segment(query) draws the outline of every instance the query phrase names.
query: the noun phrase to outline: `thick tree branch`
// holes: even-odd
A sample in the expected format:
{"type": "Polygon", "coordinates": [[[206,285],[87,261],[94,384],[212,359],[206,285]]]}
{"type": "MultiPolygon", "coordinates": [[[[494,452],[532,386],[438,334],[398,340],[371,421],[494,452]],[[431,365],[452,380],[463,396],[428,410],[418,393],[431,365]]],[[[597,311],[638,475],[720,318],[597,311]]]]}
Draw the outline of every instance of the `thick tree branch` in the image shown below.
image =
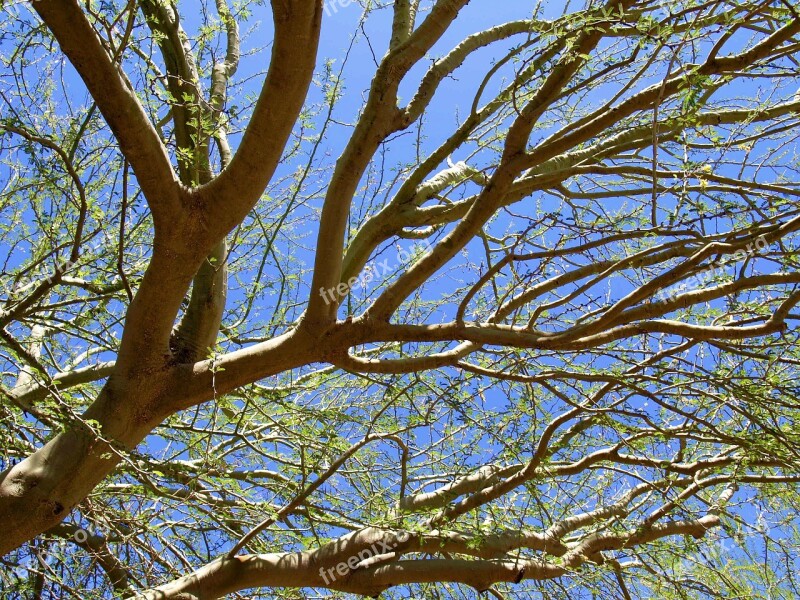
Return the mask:
{"type": "Polygon", "coordinates": [[[73,0],[42,0],[33,4],[34,8],[57,39],[62,50],[79,73],[120,145],[121,150],[131,164],[140,186],[150,206],[158,226],[165,225],[180,212],[182,204],[181,187],[171,165],[166,151],[155,129],[143,109],[134,90],[117,63],[107,54],[94,30],[77,2],[73,0]]]}
{"type": "MultiPolygon", "coordinates": [[[[269,70],[244,136],[229,165],[214,179],[194,192],[195,200],[205,206],[208,226],[214,232],[213,237],[225,235],[240,222],[261,196],[270,180],[281,157],[285,145],[303,106],[316,63],[316,54],[323,10],[321,0],[273,0],[272,5],[275,31],[269,70]]],[[[229,48],[230,61],[226,61],[226,73],[232,72],[234,49],[229,48]]]]}

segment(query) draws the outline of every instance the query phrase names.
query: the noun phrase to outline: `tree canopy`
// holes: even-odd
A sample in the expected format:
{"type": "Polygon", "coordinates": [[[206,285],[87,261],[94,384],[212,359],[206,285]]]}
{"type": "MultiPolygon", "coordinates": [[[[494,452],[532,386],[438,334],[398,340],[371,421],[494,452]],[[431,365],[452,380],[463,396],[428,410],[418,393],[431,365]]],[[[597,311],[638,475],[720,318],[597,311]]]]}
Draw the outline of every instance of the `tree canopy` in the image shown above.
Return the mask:
{"type": "Polygon", "coordinates": [[[0,25],[0,586],[8,597],[206,600],[216,598],[474,598],[797,598],[800,567],[800,401],[798,336],[800,195],[800,9],[791,0],[513,0],[198,0],[4,0],[0,25]]]}

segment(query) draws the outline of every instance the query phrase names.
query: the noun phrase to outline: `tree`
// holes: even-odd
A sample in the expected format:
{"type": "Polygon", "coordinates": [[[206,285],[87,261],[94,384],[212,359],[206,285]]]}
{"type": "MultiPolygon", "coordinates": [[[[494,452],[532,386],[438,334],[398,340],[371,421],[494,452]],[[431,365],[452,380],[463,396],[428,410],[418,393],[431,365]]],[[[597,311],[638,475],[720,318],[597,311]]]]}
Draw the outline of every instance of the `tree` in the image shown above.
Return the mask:
{"type": "Polygon", "coordinates": [[[561,3],[440,0],[208,2],[40,0],[4,6],[2,93],[2,431],[0,546],[3,585],[10,593],[90,598],[306,597],[307,593],[466,598],[470,588],[497,597],[789,597],[798,593],[798,352],[795,307],[800,301],[798,148],[800,15],[791,1],[589,0],[580,8],[561,3]]]}

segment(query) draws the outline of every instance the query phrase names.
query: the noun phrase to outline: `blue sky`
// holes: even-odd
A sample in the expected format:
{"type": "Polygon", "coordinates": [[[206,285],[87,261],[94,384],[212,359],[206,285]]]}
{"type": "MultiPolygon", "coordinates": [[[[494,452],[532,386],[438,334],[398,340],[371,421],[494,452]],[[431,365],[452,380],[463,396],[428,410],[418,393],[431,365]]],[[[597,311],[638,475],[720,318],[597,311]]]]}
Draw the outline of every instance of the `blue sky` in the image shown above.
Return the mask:
{"type": "MultiPolygon", "coordinates": [[[[375,71],[375,58],[380,59],[386,51],[392,11],[384,9],[372,15],[364,26],[366,37],[359,32],[343,74],[345,91],[333,114],[334,119],[323,143],[323,149],[315,164],[330,166],[345,145],[363,102],[364,94],[375,71]]],[[[480,52],[440,87],[436,101],[426,117],[424,149],[434,148],[441,139],[452,131],[459,114],[463,114],[472,103],[472,93],[482,78],[490,59],[499,57],[508,44],[492,51],[480,52]]],[[[496,24],[529,16],[533,3],[520,0],[495,1],[471,2],[431,54],[435,57],[444,54],[467,35],[496,24]]],[[[354,3],[325,15],[319,53],[320,72],[326,59],[333,59],[335,72],[339,69],[362,15],[361,7],[354,3]]],[[[309,182],[309,188],[319,187],[320,192],[308,205],[298,206],[293,216],[299,223],[302,245],[283,244],[309,269],[313,258],[316,227],[315,217],[321,205],[325,184],[324,170],[317,181],[309,182]]],[[[256,94],[260,86],[268,52],[243,57],[237,80],[246,81],[242,93],[256,94]]],[[[268,43],[270,28],[267,9],[256,7],[255,20],[262,19],[262,26],[245,38],[245,51],[268,43]]],[[[389,168],[400,162],[413,161],[413,136],[397,140],[387,155],[389,168]]],[[[506,397],[499,387],[487,390],[485,407],[501,413],[506,404],[520,400],[506,397]]],[[[427,58],[404,81],[401,93],[407,101],[428,63],[427,58]]],[[[430,297],[447,292],[453,285],[457,272],[448,274],[427,288],[430,297]]],[[[547,211],[557,205],[553,198],[525,199],[524,204],[529,213],[535,210],[547,211]]],[[[182,6],[185,26],[191,37],[195,32],[198,14],[192,11],[193,4],[185,1],[182,6]]],[[[67,68],[67,84],[77,97],[84,98],[85,92],[71,69],[67,68]]],[[[498,448],[486,445],[476,449],[473,458],[477,465],[498,448]]],[[[548,2],[543,17],[555,17],[563,5],[557,2],[548,2]]],[[[320,88],[314,85],[309,95],[309,105],[317,105],[323,100],[320,88]]],[[[279,171],[278,178],[291,175],[298,166],[297,162],[289,161],[279,171]]],[[[163,449],[160,439],[154,435],[144,450],[155,453],[163,449]]],[[[242,299],[243,289],[233,284],[229,305],[234,305],[242,299]]],[[[551,362],[556,367],[563,363],[559,357],[541,356],[540,364],[551,362]]],[[[630,283],[622,281],[613,291],[616,296],[630,290],[630,283]]],[[[443,306],[431,319],[444,318],[451,306],[443,306]]],[[[501,233],[509,224],[501,219],[492,226],[501,233]]],[[[612,199],[606,204],[609,209],[620,208],[622,200],[612,199]]],[[[596,367],[606,364],[595,356],[585,359],[596,367]]],[[[288,186],[281,184],[273,192],[287,195],[288,186]]],[[[260,302],[267,308],[275,294],[265,296],[260,302]]],[[[277,277],[278,273],[268,264],[267,278],[277,277]]],[[[385,253],[393,264],[395,250],[388,248],[385,253]]],[[[634,398],[631,403],[638,408],[643,406],[641,398],[634,398]]],[[[240,103],[243,94],[239,94],[228,103],[240,103]]],[[[378,386],[365,389],[364,393],[379,392],[378,386]]],[[[425,445],[424,433],[420,433],[419,444],[425,445]]],[[[481,248],[477,242],[474,249],[479,253],[481,248]]],[[[358,198],[354,204],[357,208],[362,199],[358,198]]],[[[315,116],[317,128],[322,122],[315,116]]],[[[462,160],[463,156],[454,156],[453,160],[462,160]]],[[[98,360],[112,357],[99,355],[98,360]]],[[[307,287],[300,294],[308,294],[307,287]]],[[[735,93],[744,93],[741,87],[735,93]]],[[[253,275],[245,269],[244,275],[253,275]]],[[[727,219],[720,224],[729,225],[727,219]]]]}

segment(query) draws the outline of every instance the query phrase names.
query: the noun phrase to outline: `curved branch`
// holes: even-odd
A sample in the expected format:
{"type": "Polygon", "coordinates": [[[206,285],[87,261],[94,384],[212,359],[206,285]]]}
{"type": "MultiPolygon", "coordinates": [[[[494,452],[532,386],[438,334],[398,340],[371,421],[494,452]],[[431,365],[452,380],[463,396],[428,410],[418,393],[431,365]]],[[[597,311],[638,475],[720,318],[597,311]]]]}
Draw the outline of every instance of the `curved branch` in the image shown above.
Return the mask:
{"type": "MultiPolygon", "coordinates": [[[[209,183],[194,190],[193,197],[207,210],[208,226],[219,236],[225,235],[240,222],[261,196],[273,174],[305,100],[315,66],[323,10],[321,0],[273,0],[272,8],[275,33],[269,69],[251,118],[239,146],[228,165],[209,183]]],[[[233,64],[226,61],[226,72],[232,71],[233,64]]]]}
{"type": "Polygon", "coordinates": [[[157,226],[168,226],[171,218],[178,214],[182,206],[182,188],[172,167],[166,150],[137,97],[135,91],[118,64],[109,56],[77,2],[73,0],[40,0],[32,5],[41,18],[57,39],[62,50],[82,78],[118,142],[121,150],[130,163],[153,213],[157,226]]]}

